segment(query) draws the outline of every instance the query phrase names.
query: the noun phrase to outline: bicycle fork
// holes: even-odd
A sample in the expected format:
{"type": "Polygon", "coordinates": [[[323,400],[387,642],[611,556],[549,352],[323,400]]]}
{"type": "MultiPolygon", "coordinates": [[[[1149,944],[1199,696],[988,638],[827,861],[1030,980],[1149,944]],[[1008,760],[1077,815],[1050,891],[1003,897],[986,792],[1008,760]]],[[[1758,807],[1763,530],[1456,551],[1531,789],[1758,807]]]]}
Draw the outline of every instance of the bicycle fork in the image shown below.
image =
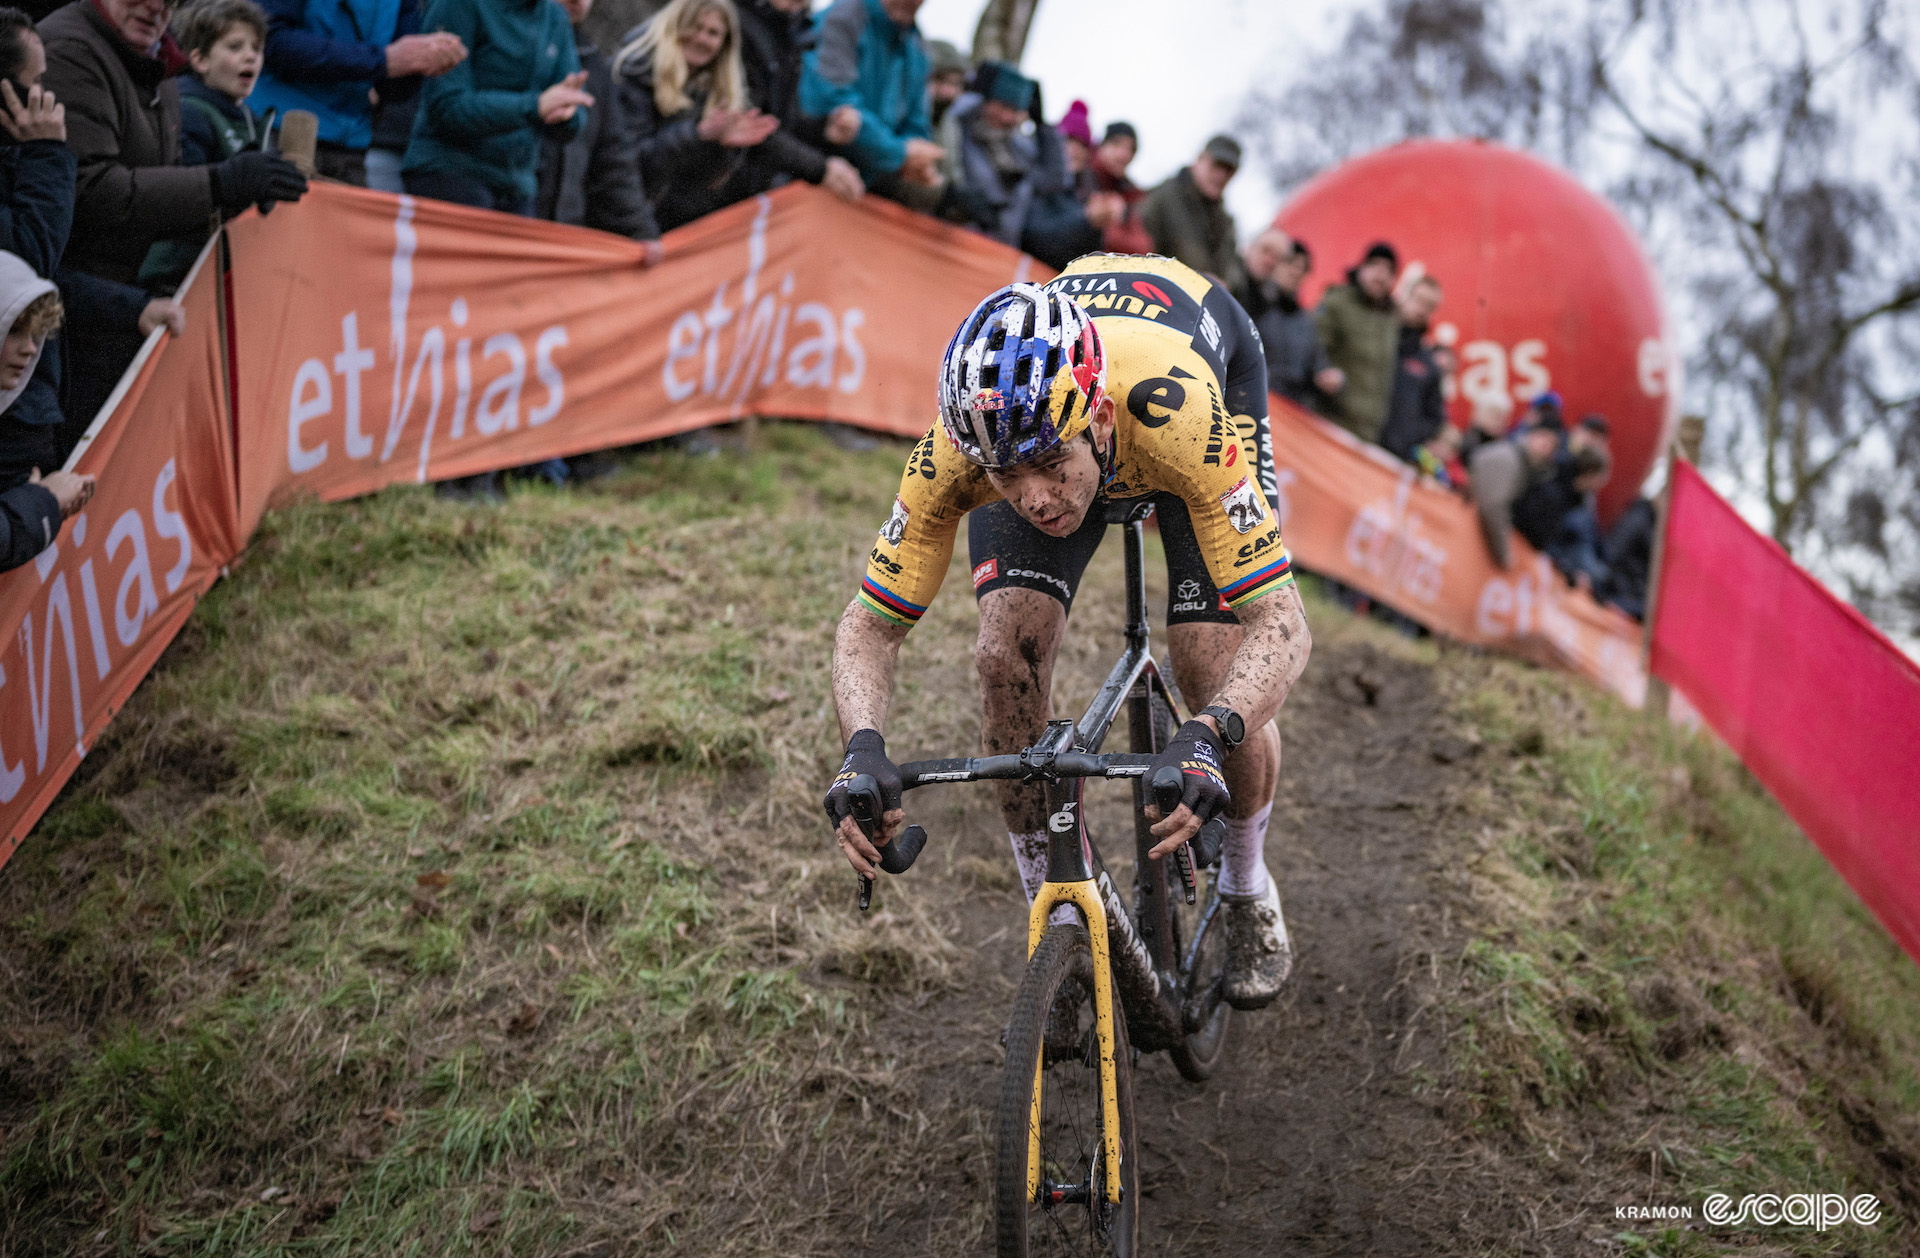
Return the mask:
{"type": "MultiPolygon", "coordinates": [[[[1078,908],[1087,923],[1093,959],[1095,1024],[1098,1047],[1102,1116],[1102,1154],[1107,1202],[1120,1203],[1121,1179],[1114,994],[1106,911],[1099,886],[1091,872],[1091,856],[1084,829],[1082,780],[1077,778],[1048,784],[1049,871],[1030,908],[1028,955],[1030,960],[1039,946],[1053,908],[1066,902],[1078,908]]],[[[1036,1063],[1029,1122],[1026,1192],[1029,1202],[1036,1200],[1039,1186],[1044,1053],[1036,1063]]]]}

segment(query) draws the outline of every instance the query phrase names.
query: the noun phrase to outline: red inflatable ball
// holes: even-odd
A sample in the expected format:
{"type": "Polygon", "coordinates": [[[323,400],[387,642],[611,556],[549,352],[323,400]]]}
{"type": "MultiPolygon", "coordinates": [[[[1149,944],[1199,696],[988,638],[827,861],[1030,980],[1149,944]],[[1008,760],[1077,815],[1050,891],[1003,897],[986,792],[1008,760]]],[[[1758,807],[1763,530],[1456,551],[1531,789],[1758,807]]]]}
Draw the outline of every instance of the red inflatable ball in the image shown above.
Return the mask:
{"type": "Polygon", "coordinates": [[[1676,417],[1679,380],[1656,278],[1632,231],[1606,202],[1563,171],[1528,154],[1480,141],[1415,141],[1352,160],[1313,179],[1281,210],[1275,225],[1309,245],[1314,262],[1301,296],[1311,306],[1328,285],[1340,282],[1374,240],[1391,242],[1400,257],[1402,285],[1423,271],[1441,281],[1445,297],[1432,323],[1434,339],[1455,348],[1460,368],[1449,394],[1449,417],[1464,426],[1479,407],[1517,416],[1533,397],[1549,389],[1560,393],[1569,422],[1594,411],[1610,421],[1614,472],[1600,496],[1602,520],[1610,521],[1638,494],[1676,417]]]}

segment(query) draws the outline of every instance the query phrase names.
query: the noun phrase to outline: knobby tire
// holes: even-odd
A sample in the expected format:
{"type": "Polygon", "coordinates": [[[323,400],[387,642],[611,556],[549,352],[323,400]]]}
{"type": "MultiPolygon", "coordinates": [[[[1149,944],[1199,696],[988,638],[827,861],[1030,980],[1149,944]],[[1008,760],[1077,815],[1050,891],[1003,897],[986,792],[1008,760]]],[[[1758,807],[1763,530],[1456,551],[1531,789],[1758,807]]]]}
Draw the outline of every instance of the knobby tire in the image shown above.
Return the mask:
{"type": "Polygon", "coordinates": [[[1093,959],[1087,930],[1078,925],[1051,925],[1031,959],[1017,994],[1007,1034],[1006,1066],[999,1109],[995,1189],[997,1248],[1000,1258],[1033,1258],[1040,1255],[1133,1255],[1138,1232],[1139,1172],[1129,1046],[1117,991],[1113,994],[1117,1101],[1121,1155],[1122,1199],[1117,1206],[1105,1207],[1097,1037],[1094,1033],[1093,959]],[[1042,1180],[1093,1184],[1095,1204],[1046,1207],[1028,1201],[1029,1120],[1036,1063],[1045,1055],[1049,1012],[1064,989],[1076,1013],[1078,1055],[1061,1055],[1058,1044],[1051,1063],[1043,1069],[1041,1133],[1042,1180]],[[1108,1210],[1104,1237],[1096,1225],[1096,1211],[1108,1210]]]}

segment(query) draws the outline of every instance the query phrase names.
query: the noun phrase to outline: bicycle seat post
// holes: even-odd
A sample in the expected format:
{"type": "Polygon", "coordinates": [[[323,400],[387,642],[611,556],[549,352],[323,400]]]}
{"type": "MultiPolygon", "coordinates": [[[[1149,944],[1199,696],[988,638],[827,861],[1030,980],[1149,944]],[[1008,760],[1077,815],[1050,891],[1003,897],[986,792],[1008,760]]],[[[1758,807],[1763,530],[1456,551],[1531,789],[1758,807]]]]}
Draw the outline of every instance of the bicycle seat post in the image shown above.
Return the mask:
{"type": "Polygon", "coordinates": [[[1144,572],[1144,537],[1143,524],[1145,512],[1128,518],[1123,524],[1127,607],[1126,641],[1130,649],[1146,650],[1149,639],[1144,572]]]}

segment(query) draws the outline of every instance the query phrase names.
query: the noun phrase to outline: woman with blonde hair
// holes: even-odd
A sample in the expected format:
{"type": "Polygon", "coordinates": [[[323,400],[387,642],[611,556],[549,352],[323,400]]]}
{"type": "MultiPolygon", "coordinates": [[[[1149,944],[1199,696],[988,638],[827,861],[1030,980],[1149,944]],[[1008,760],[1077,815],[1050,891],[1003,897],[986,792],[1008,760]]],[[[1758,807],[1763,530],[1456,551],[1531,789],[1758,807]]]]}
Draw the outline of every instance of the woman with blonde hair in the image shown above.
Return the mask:
{"type": "Polygon", "coordinates": [[[673,0],[645,25],[629,33],[614,61],[623,106],[634,125],[643,183],[664,232],[793,177],[819,182],[823,175],[821,155],[780,128],[776,102],[753,102],[742,65],[741,23],[732,0],[673,0]]]}

